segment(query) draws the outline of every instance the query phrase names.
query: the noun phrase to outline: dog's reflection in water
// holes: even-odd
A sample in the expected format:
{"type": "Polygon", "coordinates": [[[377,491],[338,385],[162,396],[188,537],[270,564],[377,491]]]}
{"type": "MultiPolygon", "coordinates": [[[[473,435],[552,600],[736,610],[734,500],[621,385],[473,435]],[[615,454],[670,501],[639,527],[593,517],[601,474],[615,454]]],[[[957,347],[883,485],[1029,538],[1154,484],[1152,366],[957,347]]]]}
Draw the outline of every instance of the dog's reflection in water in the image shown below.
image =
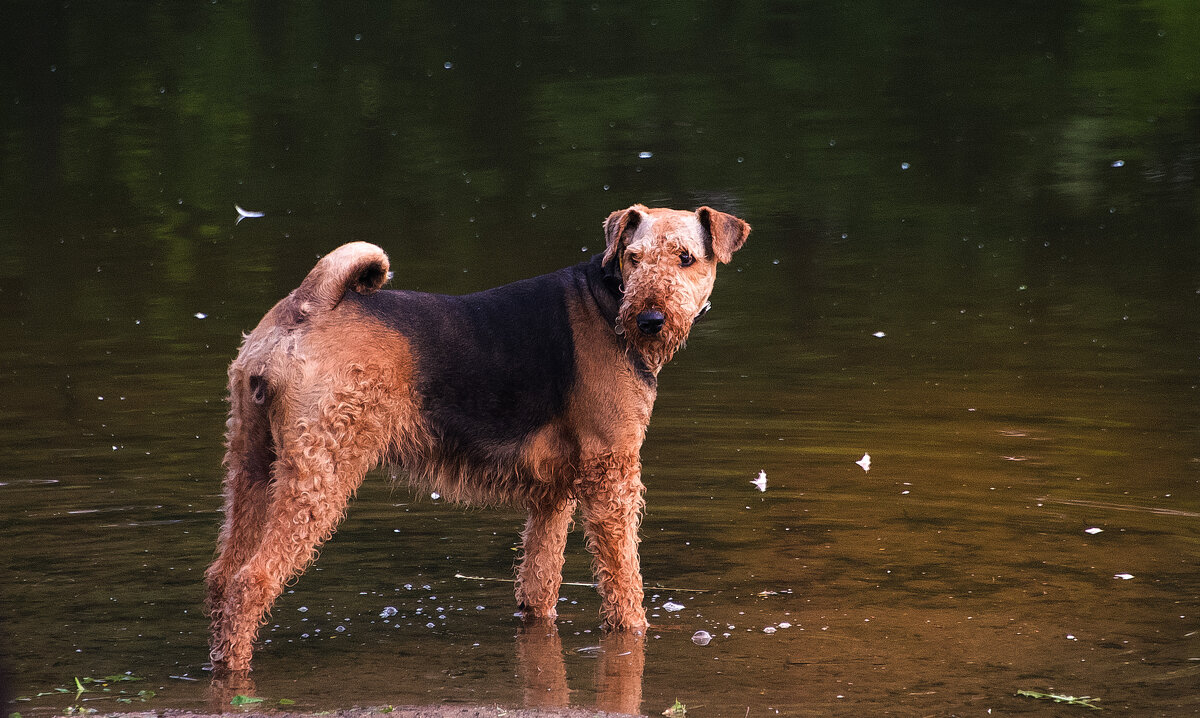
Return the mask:
{"type": "Polygon", "coordinates": [[[232,672],[214,671],[208,692],[207,708],[209,712],[218,714],[233,712],[233,706],[246,698],[257,698],[257,692],[256,685],[249,671],[240,671],[232,672]]]}
{"type": "MultiPolygon", "coordinates": [[[[569,705],[569,691],[561,641],[556,624],[550,621],[528,621],[517,632],[517,658],[524,689],[525,704],[529,707],[563,707],[569,705]]],[[[600,641],[595,677],[596,709],[612,712],[638,715],[642,697],[642,681],[645,640],[643,635],[625,631],[617,631],[603,635],[600,641]]]]}
{"type": "Polygon", "coordinates": [[[569,694],[562,645],[556,624],[552,621],[530,621],[523,624],[516,635],[516,654],[519,672],[524,690],[524,702],[527,707],[557,707],[569,705],[569,694]]]}
{"type": "Polygon", "coordinates": [[[626,632],[612,632],[601,639],[602,654],[596,672],[597,708],[615,713],[639,714],[642,697],[642,681],[645,659],[645,635],[626,632]]]}
{"type": "MultiPolygon", "coordinates": [[[[526,620],[517,632],[515,650],[519,673],[523,685],[525,706],[541,708],[566,707],[571,703],[562,644],[556,624],[550,620],[526,620]]],[[[594,681],[597,710],[638,715],[642,698],[642,680],[645,657],[645,636],[626,631],[615,631],[601,636],[597,657],[594,681]]],[[[209,692],[209,709],[214,712],[228,712],[238,696],[257,697],[255,683],[249,671],[219,672],[214,675],[209,692]]]]}

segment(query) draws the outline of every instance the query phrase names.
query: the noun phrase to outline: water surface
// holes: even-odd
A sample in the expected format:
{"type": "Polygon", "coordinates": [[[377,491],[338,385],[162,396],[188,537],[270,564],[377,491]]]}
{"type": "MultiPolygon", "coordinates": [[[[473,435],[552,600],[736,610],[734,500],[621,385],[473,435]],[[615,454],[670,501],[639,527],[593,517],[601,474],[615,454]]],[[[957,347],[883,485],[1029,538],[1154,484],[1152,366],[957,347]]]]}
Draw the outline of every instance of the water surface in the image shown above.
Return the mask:
{"type": "MultiPolygon", "coordinates": [[[[345,240],[374,240],[390,252],[397,286],[456,294],[550,271],[599,252],[603,217],[630,204],[721,207],[755,226],[749,243],[719,275],[713,309],[666,371],[643,457],[648,503],[641,554],[654,625],[643,645],[600,635],[594,590],[565,586],[557,631],[521,629],[507,579],[517,553],[518,513],[459,509],[370,477],[322,559],[278,601],[257,656],[254,693],[305,710],[430,702],[595,706],[657,714],[679,698],[693,715],[1052,715],[1069,708],[1015,694],[1020,690],[1083,696],[1139,716],[1200,712],[1200,329],[1200,235],[1197,231],[1200,28],[1188,3],[1075,3],[974,11],[912,3],[790,3],[735,9],[688,2],[654,14],[632,5],[524,6],[516,10],[433,5],[35,5],[11,10],[0,77],[0,247],[0,508],[0,630],[22,715],[45,715],[75,704],[74,678],[130,673],[143,681],[81,696],[89,708],[201,708],[247,687],[208,685],[201,581],[218,529],[224,371],[243,333],[326,252],[345,240]],[[235,225],[234,204],[266,214],[235,225]]],[[[566,580],[591,580],[580,535],[571,534],[566,580]]]]}

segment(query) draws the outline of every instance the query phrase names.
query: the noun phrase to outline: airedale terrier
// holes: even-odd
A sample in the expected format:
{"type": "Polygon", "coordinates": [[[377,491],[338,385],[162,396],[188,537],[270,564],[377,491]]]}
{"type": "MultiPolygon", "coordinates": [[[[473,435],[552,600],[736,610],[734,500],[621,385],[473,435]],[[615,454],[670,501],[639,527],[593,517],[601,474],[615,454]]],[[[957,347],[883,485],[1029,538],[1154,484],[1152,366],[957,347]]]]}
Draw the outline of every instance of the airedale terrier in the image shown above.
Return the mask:
{"type": "Polygon", "coordinates": [[[639,456],[655,397],[659,370],[684,343],[695,320],[706,310],[718,262],[728,263],[751,229],[743,220],[704,206],[692,212],[634,206],[611,214],[604,223],[606,249],[588,262],[464,297],[379,290],[389,277],[387,257],[380,248],[362,241],[343,245],[320,260],[296,290],[273,307],[245,339],[229,373],[224,521],[216,558],[206,573],[211,627],[210,656],[215,669],[249,670],[255,634],[287,581],[303,571],[332,533],[369,468],[391,463],[417,487],[469,505],[510,503],[528,511],[516,581],[516,600],[527,619],[554,619],[569,524],[579,508],[606,627],[639,632],[646,628],[638,548],[643,496],[639,456]]]}

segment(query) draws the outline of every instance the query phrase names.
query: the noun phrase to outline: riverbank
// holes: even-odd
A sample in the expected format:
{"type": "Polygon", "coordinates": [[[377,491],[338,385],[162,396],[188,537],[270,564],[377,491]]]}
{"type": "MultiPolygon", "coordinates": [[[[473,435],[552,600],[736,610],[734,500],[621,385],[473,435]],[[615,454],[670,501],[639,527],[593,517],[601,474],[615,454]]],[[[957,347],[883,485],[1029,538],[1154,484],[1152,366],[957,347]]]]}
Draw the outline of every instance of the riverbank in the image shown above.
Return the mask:
{"type": "MultiPolygon", "coordinates": [[[[626,714],[576,708],[507,708],[499,706],[432,706],[385,707],[355,708],[318,714],[323,718],[624,718],[626,714]]],[[[122,713],[99,714],[91,718],[220,718],[234,714],[242,718],[280,718],[289,714],[282,711],[260,712],[234,710],[224,713],[205,713],[180,710],[165,710],[122,713]]],[[[297,713],[295,718],[306,718],[314,714],[297,713]]]]}

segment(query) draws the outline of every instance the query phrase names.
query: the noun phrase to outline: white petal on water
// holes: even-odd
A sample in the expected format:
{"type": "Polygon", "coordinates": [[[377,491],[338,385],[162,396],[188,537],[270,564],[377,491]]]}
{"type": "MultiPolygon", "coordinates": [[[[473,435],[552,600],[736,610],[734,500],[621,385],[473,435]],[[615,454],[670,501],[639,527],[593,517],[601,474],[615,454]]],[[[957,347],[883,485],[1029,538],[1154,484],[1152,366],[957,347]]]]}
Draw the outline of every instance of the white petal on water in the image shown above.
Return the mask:
{"type": "Polygon", "coordinates": [[[773,634],[775,633],[777,629],[773,626],[767,626],[762,629],[764,633],[769,634],[773,634]]]}
{"type": "Polygon", "coordinates": [[[869,454],[865,453],[861,459],[855,462],[858,465],[862,468],[865,472],[870,470],[871,462],[871,458],[869,454]]]}
{"type": "Polygon", "coordinates": [[[874,333],[871,335],[877,338],[882,338],[886,337],[886,333],[882,331],[878,331],[874,333]]]}
{"type": "Polygon", "coordinates": [[[699,646],[706,646],[711,642],[712,638],[708,632],[703,630],[698,630],[692,637],[692,642],[699,646]]]}
{"type": "Polygon", "coordinates": [[[758,477],[750,482],[761,492],[766,492],[767,478],[765,471],[760,470],[758,477]]]}
{"type": "Polygon", "coordinates": [[[681,610],[685,608],[685,606],[680,604],[669,601],[663,604],[662,609],[671,612],[676,612],[681,610]]]}
{"type": "Polygon", "coordinates": [[[260,218],[265,216],[265,212],[257,211],[247,210],[235,204],[235,209],[238,215],[238,219],[235,221],[235,225],[244,219],[249,218],[260,218]]]}
{"type": "Polygon", "coordinates": [[[389,618],[394,616],[398,614],[398,609],[393,606],[387,606],[378,614],[382,618],[389,618]]]}
{"type": "Polygon", "coordinates": [[[1090,527],[1092,528],[1085,529],[1085,533],[1094,535],[1102,532],[1103,529],[1096,527],[1090,527]]]}
{"type": "Polygon", "coordinates": [[[208,315],[202,312],[198,312],[193,315],[195,319],[202,319],[200,320],[206,319],[208,315]]]}
{"type": "Polygon", "coordinates": [[[1116,573],[1113,578],[1117,579],[1128,580],[1135,578],[1132,574],[1126,573],[1116,573]]]}

